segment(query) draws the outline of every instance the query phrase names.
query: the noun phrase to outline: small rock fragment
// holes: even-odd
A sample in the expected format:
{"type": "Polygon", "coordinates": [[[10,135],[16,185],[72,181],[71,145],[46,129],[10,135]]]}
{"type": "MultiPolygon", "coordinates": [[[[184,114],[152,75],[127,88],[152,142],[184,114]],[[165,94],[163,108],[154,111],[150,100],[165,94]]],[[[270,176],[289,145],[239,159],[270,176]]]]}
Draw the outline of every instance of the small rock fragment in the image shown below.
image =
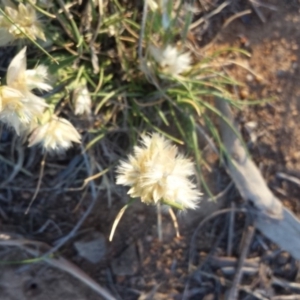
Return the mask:
{"type": "Polygon", "coordinates": [[[101,261],[101,259],[105,256],[106,252],[106,246],[105,239],[104,235],[98,232],[94,232],[93,234],[86,238],[80,241],[75,242],[74,245],[79,255],[90,262],[94,264],[95,264],[101,261]]]}

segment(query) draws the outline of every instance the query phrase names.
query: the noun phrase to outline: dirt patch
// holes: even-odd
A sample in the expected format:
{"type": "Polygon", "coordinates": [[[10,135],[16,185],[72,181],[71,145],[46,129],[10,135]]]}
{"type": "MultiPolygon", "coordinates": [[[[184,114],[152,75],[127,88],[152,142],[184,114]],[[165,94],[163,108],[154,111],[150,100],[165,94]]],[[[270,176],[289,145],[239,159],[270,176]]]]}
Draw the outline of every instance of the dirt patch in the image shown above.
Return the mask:
{"type": "Polygon", "coordinates": [[[254,74],[238,68],[230,71],[235,77],[246,84],[238,90],[241,98],[254,99],[274,99],[265,105],[254,106],[244,109],[239,118],[240,123],[244,128],[244,132],[249,133],[249,129],[245,128],[249,124],[253,126],[250,133],[255,139],[254,143],[248,143],[255,160],[272,189],[283,200],[286,205],[291,205],[294,211],[298,212],[299,199],[298,194],[299,190],[295,184],[289,183],[276,177],[277,172],[282,172],[299,177],[300,163],[299,151],[300,147],[300,130],[298,125],[300,104],[300,91],[298,83],[299,77],[299,59],[300,35],[298,30],[300,19],[298,14],[299,8],[299,3],[295,1],[284,3],[270,0],[269,4],[274,4],[277,10],[261,9],[266,18],[266,23],[262,23],[257,17],[250,16],[246,23],[239,20],[227,27],[222,34],[221,39],[228,45],[246,48],[251,54],[251,58],[243,60],[243,64],[252,69],[254,74]]]}
{"type": "Polygon", "coordinates": [[[25,300],[29,299],[40,300],[56,300],[60,299],[71,300],[80,300],[84,299],[101,300],[102,298],[100,297],[84,284],[80,281],[65,273],[49,267],[48,265],[41,262],[26,262],[26,260],[30,258],[24,252],[17,249],[4,249],[1,246],[1,262],[5,261],[8,264],[0,266],[0,295],[2,300],[25,300]],[[20,261],[20,265],[17,267],[8,266],[10,261],[16,262],[20,261]]]}

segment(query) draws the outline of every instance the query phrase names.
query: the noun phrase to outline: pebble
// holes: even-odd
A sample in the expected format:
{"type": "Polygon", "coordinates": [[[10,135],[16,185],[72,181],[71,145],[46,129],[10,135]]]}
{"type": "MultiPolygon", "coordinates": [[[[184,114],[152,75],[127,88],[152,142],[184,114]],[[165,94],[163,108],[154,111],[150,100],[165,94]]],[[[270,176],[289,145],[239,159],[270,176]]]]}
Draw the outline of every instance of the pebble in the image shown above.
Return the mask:
{"type": "Polygon", "coordinates": [[[245,127],[248,132],[249,133],[253,131],[253,130],[257,128],[257,122],[255,121],[250,121],[246,123],[245,126],[245,127]]]}
{"type": "Polygon", "coordinates": [[[254,76],[252,74],[248,74],[246,75],[246,79],[248,82],[252,82],[254,80],[254,76]]]}
{"type": "Polygon", "coordinates": [[[74,243],[74,246],[80,256],[90,262],[94,264],[98,263],[102,260],[106,253],[106,244],[104,235],[99,232],[94,232],[88,237],[74,243]]]}

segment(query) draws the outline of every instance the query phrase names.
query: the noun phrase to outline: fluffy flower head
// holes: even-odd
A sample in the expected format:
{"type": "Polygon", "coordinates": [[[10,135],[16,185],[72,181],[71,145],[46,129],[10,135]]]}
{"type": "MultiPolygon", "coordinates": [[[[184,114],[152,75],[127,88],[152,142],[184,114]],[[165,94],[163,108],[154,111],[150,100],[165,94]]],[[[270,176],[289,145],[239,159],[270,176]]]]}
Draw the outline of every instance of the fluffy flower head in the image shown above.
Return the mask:
{"type": "Polygon", "coordinates": [[[167,201],[171,203],[177,204],[183,208],[196,208],[200,194],[195,184],[188,178],[194,175],[194,170],[193,163],[178,153],[178,149],[162,136],[156,133],[142,137],[141,146],[134,147],[134,154],[129,156],[128,161],[122,161],[117,170],[117,183],[131,187],[128,194],[133,197],[141,197],[142,202],[155,204],[161,201],[167,201]]]}
{"type": "Polygon", "coordinates": [[[179,53],[176,47],[173,47],[169,45],[166,48],[162,49],[151,46],[149,48],[150,52],[154,59],[160,66],[165,73],[176,75],[180,74],[186,71],[190,68],[191,60],[190,54],[189,53],[185,53],[181,54],[179,53]]]}
{"type": "Polygon", "coordinates": [[[40,24],[37,18],[35,9],[32,5],[28,4],[24,5],[23,3],[18,4],[18,6],[14,5],[12,1],[8,0],[1,0],[5,8],[4,9],[5,13],[12,22],[11,22],[4,16],[0,16],[0,25],[1,29],[0,33],[2,34],[0,40],[0,45],[2,46],[9,42],[13,41],[15,39],[26,38],[25,34],[34,40],[39,38],[45,41],[46,39],[40,24]]]}
{"type": "Polygon", "coordinates": [[[46,91],[50,91],[52,88],[52,86],[46,83],[46,82],[49,77],[48,71],[46,66],[42,65],[38,65],[35,69],[30,69],[25,71],[25,83],[26,87],[30,90],[37,89],[46,91]]]}
{"type": "Polygon", "coordinates": [[[90,95],[87,87],[86,84],[83,85],[75,89],[73,95],[73,99],[75,106],[75,114],[78,115],[82,115],[86,113],[88,115],[92,114],[91,113],[91,107],[92,103],[90,95]]]}
{"type": "Polygon", "coordinates": [[[13,127],[18,135],[36,118],[41,116],[44,110],[47,105],[44,101],[44,99],[40,98],[29,92],[22,92],[16,89],[12,88],[8,86],[0,86],[0,99],[1,105],[0,116],[0,120],[7,124],[8,126],[13,127]]]}
{"type": "Polygon", "coordinates": [[[146,0],[147,4],[150,8],[152,11],[156,11],[157,10],[159,6],[158,3],[154,0],[146,0]]]}
{"type": "Polygon", "coordinates": [[[36,89],[48,91],[52,89],[51,85],[47,84],[46,81],[48,78],[48,74],[46,66],[42,65],[38,66],[34,69],[30,70],[26,70],[27,65],[26,52],[26,47],[24,47],[13,59],[10,64],[7,71],[7,85],[11,87],[15,88],[19,90],[25,90],[30,91],[36,89]]]}
{"type": "Polygon", "coordinates": [[[36,127],[29,138],[29,147],[41,143],[45,151],[50,152],[63,152],[72,146],[72,142],[79,143],[81,138],[79,133],[77,131],[69,121],[63,118],[55,117],[57,116],[52,115],[50,119],[45,123],[36,127]]]}
{"type": "Polygon", "coordinates": [[[48,106],[43,98],[38,97],[31,92],[32,89],[37,88],[45,90],[51,89],[52,87],[44,82],[46,71],[43,66],[37,67],[36,70],[26,70],[26,47],[14,57],[8,68],[7,75],[7,86],[0,86],[0,120],[7,124],[8,126],[13,127],[18,135],[22,132],[25,132],[37,118],[41,117],[46,107],[48,106]]]}

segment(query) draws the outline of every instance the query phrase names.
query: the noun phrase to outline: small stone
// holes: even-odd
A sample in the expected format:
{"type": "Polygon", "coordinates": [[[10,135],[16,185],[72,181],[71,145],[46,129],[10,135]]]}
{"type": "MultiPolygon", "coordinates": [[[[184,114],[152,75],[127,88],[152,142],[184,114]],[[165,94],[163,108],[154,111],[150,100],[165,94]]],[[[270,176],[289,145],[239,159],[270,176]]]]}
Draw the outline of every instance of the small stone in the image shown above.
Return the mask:
{"type": "Polygon", "coordinates": [[[254,80],[254,76],[252,74],[248,74],[246,75],[246,79],[248,82],[252,82],[254,80]]]}
{"type": "Polygon", "coordinates": [[[255,121],[250,121],[246,123],[245,126],[245,127],[248,132],[249,133],[256,129],[257,127],[257,122],[255,121]]]}
{"type": "Polygon", "coordinates": [[[249,98],[249,93],[247,89],[245,88],[244,88],[240,90],[240,96],[242,99],[246,99],[249,98]]]}
{"type": "Polygon", "coordinates": [[[104,235],[98,232],[93,232],[90,236],[80,241],[75,242],[74,245],[79,255],[80,256],[90,262],[94,264],[98,263],[102,260],[106,253],[106,244],[104,235]]]}

